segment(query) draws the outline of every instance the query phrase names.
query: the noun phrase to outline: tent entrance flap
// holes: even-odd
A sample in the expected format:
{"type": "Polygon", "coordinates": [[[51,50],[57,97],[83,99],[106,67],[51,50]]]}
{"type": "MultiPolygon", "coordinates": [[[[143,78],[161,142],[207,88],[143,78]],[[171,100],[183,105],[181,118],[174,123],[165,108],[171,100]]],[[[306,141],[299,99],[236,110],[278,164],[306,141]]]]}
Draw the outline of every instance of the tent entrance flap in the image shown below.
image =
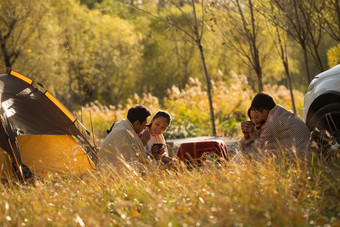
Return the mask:
{"type": "Polygon", "coordinates": [[[17,137],[20,148],[22,162],[30,168],[32,172],[40,176],[44,177],[48,175],[48,173],[75,174],[84,173],[84,172],[94,170],[94,166],[81,147],[72,136],[66,135],[25,135],[17,137]]]}

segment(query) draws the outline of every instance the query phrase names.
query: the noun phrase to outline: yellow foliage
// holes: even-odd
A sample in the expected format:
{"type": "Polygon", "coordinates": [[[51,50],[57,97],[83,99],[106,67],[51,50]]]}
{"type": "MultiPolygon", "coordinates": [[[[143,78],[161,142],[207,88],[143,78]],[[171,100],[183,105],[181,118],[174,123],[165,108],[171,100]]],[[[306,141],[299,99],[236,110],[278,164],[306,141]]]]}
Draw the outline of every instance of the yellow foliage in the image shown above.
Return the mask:
{"type": "Polygon", "coordinates": [[[337,43],[339,44],[333,47],[334,48],[329,49],[327,54],[328,58],[329,66],[332,67],[336,65],[340,64],[340,43],[337,43]]]}

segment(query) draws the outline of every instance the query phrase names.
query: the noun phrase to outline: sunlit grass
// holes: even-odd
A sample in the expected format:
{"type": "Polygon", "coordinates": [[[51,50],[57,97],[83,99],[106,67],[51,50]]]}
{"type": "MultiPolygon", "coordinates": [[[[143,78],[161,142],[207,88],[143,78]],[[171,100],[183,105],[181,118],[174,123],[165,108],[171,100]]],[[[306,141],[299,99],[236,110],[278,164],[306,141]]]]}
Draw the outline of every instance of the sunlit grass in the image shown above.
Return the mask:
{"type": "MultiPolygon", "coordinates": [[[[340,226],[340,192],[340,162],[339,154],[334,154],[328,159],[314,157],[313,162],[308,164],[300,161],[290,162],[282,160],[259,162],[247,162],[241,165],[225,162],[218,165],[207,165],[191,169],[178,166],[178,170],[168,170],[157,168],[142,174],[132,166],[121,168],[104,168],[81,175],[62,176],[53,174],[44,179],[37,180],[34,185],[23,185],[16,181],[0,184],[0,226],[7,226],[215,226],[340,226]]],[[[77,115],[89,130],[93,131],[97,139],[102,139],[113,122],[124,118],[129,107],[137,103],[145,105],[154,113],[161,108],[170,112],[175,119],[168,131],[184,135],[194,129],[203,134],[209,135],[209,121],[206,95],[203,84],[193,79],[182,92],[175,86],[161,106],[157,97],[147,94],[142,97],[136,96],[127,102],[125,106],[104,106],[97,102],[84,107],[77,115]]],[[[217,131],[223,136],[230,136],[239,134],[237,123],[246,117],[246,112],[254,93],[242,78],[234,75],[233,87],[221,82],[213,83],[217,131]]],[[[272,86],[267,89],[278,103],[290,109],[289,91],[285,88],[272,86]]],[[[302,102],[302,94],[297,92],[296,101],[299,112],[302,102]]]]}
{"type": "Polygon", "coordinates": [[[0,226],[158,226],[303,226],[331,224],[330,226],[340,226],[339,211],[340,198],[339,194],[340,176],[339,156],[321,164],[320,159],[316,158],[311,165],[300,162],[273,161],[257,162],[248,162],[243,165],[234,164],[227,162],[214,166],[203,166],[199,168],[174,170],[155,169],[142,175],[134,167],[103,169],[80,176],[63,177],[51,175],[46,179],[38,181],[33,185],[23,185],[12,183],[1,185],[0,208],[0,226]]]}

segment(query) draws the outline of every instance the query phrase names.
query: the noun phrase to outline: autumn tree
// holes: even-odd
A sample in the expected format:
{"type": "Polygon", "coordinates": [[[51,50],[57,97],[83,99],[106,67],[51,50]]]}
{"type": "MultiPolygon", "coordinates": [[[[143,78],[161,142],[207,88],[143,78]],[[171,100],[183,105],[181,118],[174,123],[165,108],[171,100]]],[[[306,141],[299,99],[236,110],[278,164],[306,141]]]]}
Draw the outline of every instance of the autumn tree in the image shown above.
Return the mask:
{"type": "Polygon", "coordinates": [[[328,51],[329,66],[333,66],[340,63],[339,59],[340,34],[340,1],[338,0],[326,0],[314,5],[319,20],[316,21],[323,29],[337,44],[333,44],[335,45],[328,51]]]}
{"type": "MultiPolygon", "coordinates": [[[[196,44],[183,32],[179,30],[159,19],[154,17],[149,17],[149,24],[147,33],[144,33],[143,41],[144,47],[143,63],[142,67],[143,71],[143,92],[149,92],[162,99],[163,97],[167,96],[167,89],[174,86],[184,89],[190,77],[195,76],[204,79],[204,77],[201,71],[201,65],[199,53],[196,44]]],[[[186,23],[181,12],[173,7],[165,10],[158,9],[158,17],[165,18],[171,17],[171,20],[176,21],[177,26],[184,27],[186,23]]],[[[191,7],[187,5],[182,9],[187,13],[191,14],[191,7]]]]}
{"type": "Polygon", "coordinates": [[[134,32],[133,26],[124,20],[115,16],[103,14],[97,10],[90,10],[76,2],[72,1],[55,1],[53,14],[57,25],[56,32],[58,32],[60,53],[60,59],[57,60],[60,67],[58,73],[64,86],[64,91],[58,95],[66,104],[71,109],[76,107],[75,104],[79,104],[83,105],[97,99],[104,103],[117,105],[133,95],[136,85],[136,77],[139,68],[141,52],[140,53],[139,35],[134,32]]]}
{"type": "Polygon", "coordinates": [[[220,32],[221,32],[225,45],[231,48],[238,53],[244,63],[250,67],[256,73],[258,85],[258,91],[263,91],[263,62],[269,53],[260,49],[265,45],[263,44],[269,45],[263,42],[263,32],[264,27],[258,14],[255,9],[255,5],[257,1],[251,0],[231,0],[229,1],[222,1],[216,4],[210,6],[214,9],[212,12],[213,20],[215,20],[220,32]]]}
{"type": "Polygon", "coordinates": [[[307,0],[306,4],[301,4],[301,11],[305,11],[307,12],[303,15],[309,15],[309,17],[305,17],[304,20],[306,24],[309,24],[310,17],[313,20],[311,21],[310,26],[306,26],[310,37],[310,41],[307,46],[308,50],[320,72],[324,71],[325,70],[324,63],[321,56],[320,46],[323,38],[325,34],[324,30],[325,24],[324,17],[325,16],[319,13],[314,9],[316,8],[320,8],[320,6],[324,4],[323,3],[317,0],[307,0]]]}
{"type": "Polygon", "coordinates": [[[286,76],[288,81],[288,85],[290,93],[291,98],[292,106],[294,113],[296,113],[295,99],[294,98],[293,89],[291,79],[291,75],[289,67],[288,55],[287,46],[287,38],[285,32],[280,31],[280,30],[277,26],[276,29],[276,39],[273,37],[275,45],[278,51],[285,73],[286,76]]]}
{"type": "Polygon", "coordinates": [[[23,53],[29,40],[33,38],[36,34],[36,31],[39,27],[42,19],[45,14],[46,10],[46,5],[49,1],[33,0],[7,0],[5,1],[0,1],[0,48],[1,60],[7,68],[12,68],[16,61],[23,53]]]}
{"type": "Polygon", "coordinates": [[[315,9],[319,16],[321,16],[321,20],[317,22],[321,22],[325,31],[332,37],[335,41],[340,42],[340,1],[338,0],[323,0],[325,1],[320,1],[319,4],[312,5],[316,8],[315,9]]]}
{"type": "Polygon", "coordinates": [[[97,16],[92,19],[96,24],[92,26],[98,27],[95,31],[96,37],[96,42],[94,50],[95,64],[95,69],[92,77],[97,78],[100,91],[99,90],[100,99],[105,100],[106,103],[113,105],[117,105],[123,102],[128,98],[133,96],[136,93],[138,85],[143,82],[140,77],[142,60],[143,49],[141,43],[141,38],[139,34],[135,32],[134,26],[128,23],[127,21],[117,17],[107,15],[97,16]]]}
{"type": "Polygon", "coordinates": [[[187,83],[190,76],[199,74],[198,73],[199,64],[197,67],[197,54],[195,46],[190,42],[184,39],[182,34],[173,30],[169,31],[164,34],[161,33],[161,29],[166,29],[164,24],[158,20],[153,20],[154,23],[150,26],[153,32],[149,31],[153,38],[146,38],[144,41],[145,46],[144,50],[142,70],[143,70],[142,83],[140,84],[142,92],[149,92],[160,98],[164,98],[166,95],[167,89],[173,86],[177,86],[182,89],[184,88],[187,83]],[[157,25],[153,24],[157,23],[157,25]]]}
{"type": "Polygon", "coordinates": [[[274,0],[270,2],[275,5],[276,9],[275,14],[276,19],[275,21],[276,25],[280,27],[286,31],[288,35],[294,39],[300,46],[303,53],[307,84],[309,84],[311,80],[311,76],[308,57],[308,53],[311,54],[320,71],[323,71],[323,66],[318,49],[323,34],[322,32],[320,24],[315,23],[315,20],[320,20],[320,15],[316,13],[315,6],[318,4],[323,4],[316,0],[291,0],[289,5],[287,1],[281,0],[274,0]]]}
{"type": "Polygon", "coordinates": [[[182,1],[177,1],[169,0],[162,3],[163,10],[169,10],[173,8],[180,12],[181,16],[179,21],[179,17],[171,15],[171,14],[164,18],[160,15],[157,15],[156,12],[148,11],[144,6],[137,7],[131,3],[125,2],[136,9],[140,10],[149,15],[158,19],[168,25],[170,29],[175,29],[182,32],[197,48],[199,52],[201,61],[202,69],[206,84],[209,104],[210,116],[211,123],[212,135],[216,136],[216,131],[212,98],[211,83],[207,68],[206,63],[202,42],[202,38],[204,33],[204,1],[200,2],[200,16],[197,15],[196,4],[197,4],[194,0],[182,1]],[[190,8],[190,10],[186,10],[190,8]]]}
{"type": "Polygon", "coordinates": [[[269,2],[267,3],[261,4],[261,6],[257,9],[259,13],[263,15],[265,18],[269,19],[267,25],[274,31],[271,33],[271,37],[273,41],[275,49],[276,49],[279,56],[288,82],[288,86],[290,91],[292,106],[294,113],[296,113],[295,99],[294,98],[293,89],[291,79],[291,75],[289,67],[289,55],[287,46],[288,40],[286,31],[282,29],[277,25],[278,23],[278,18],[277,17],[275,5],[269,2]]]}

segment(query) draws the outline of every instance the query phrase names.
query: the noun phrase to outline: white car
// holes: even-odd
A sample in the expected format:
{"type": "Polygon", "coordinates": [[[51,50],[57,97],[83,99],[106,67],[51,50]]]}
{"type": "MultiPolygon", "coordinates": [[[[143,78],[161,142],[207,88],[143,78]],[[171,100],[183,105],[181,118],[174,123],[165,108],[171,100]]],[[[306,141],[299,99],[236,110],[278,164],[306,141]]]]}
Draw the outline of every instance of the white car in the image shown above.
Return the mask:
{"type": "Polygon", "coordinates": [[[339,146],[340,142],[340,64],[328,70],[317,75],[311,82],[306,93],[304,101],[304,106],[302,111],[303,119],[312,132],[315,128],[322,129],[326,129],[331,135],[335,137],[339,146]]]}

